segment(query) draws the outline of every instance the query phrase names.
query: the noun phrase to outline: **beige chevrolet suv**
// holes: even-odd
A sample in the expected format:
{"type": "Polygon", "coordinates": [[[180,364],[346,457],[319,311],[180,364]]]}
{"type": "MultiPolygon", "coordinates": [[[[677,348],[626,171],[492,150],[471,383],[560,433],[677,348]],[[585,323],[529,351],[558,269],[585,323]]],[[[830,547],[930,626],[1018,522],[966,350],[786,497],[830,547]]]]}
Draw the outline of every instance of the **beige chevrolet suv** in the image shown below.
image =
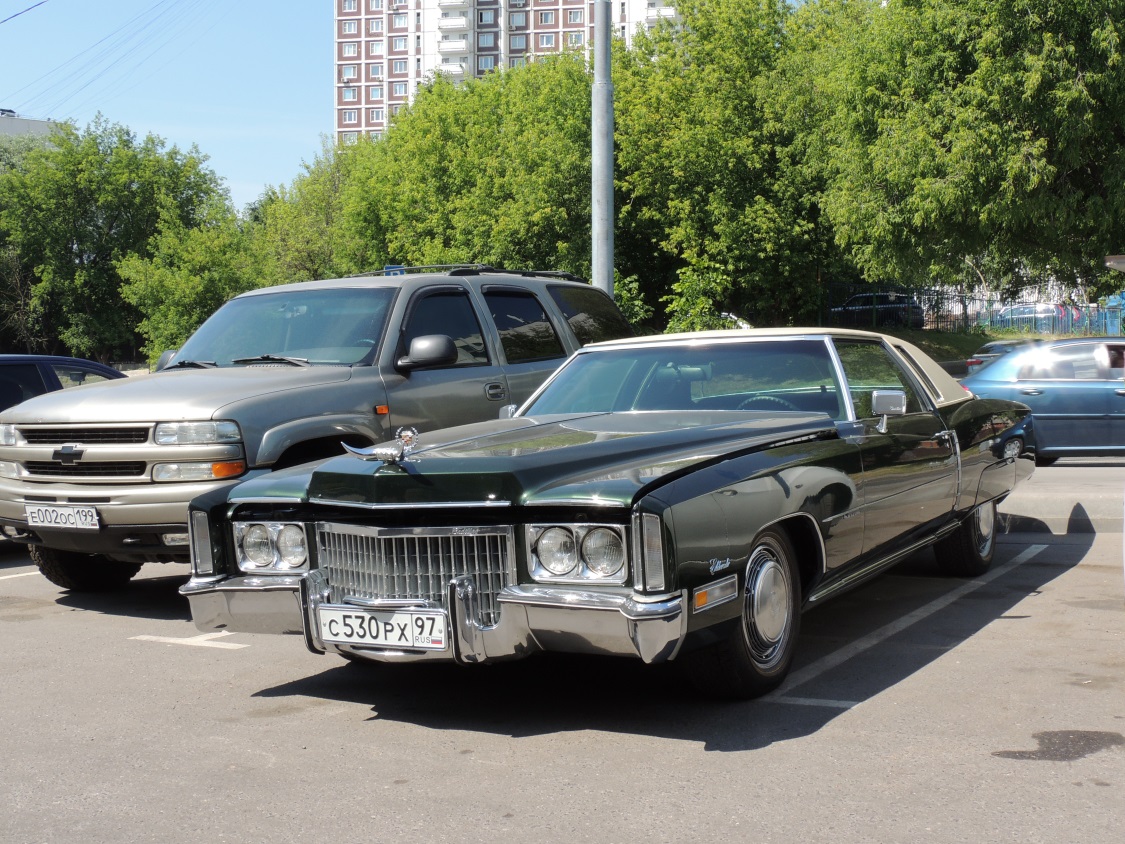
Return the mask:
{"type": "Polygon", "coordinates": [[[106,589],[126,583],[145,562],[188,560],[187,503],[196,496],[252,476],[339,453],[343,444],[362,447],[388,439],[403,425],[428,430],[497,418],[505,406],[520,403],[571,353],[586,343],[632,334],[627,322],[608,295],[566,274],[504,271],[474,266],[307,282],[251,291],[226,302],[156,373],[80,387],[31,399],[0,413],[0,528],[8,539],[30,544],[32,559],[53,583],[70,590],[106,589]]]}

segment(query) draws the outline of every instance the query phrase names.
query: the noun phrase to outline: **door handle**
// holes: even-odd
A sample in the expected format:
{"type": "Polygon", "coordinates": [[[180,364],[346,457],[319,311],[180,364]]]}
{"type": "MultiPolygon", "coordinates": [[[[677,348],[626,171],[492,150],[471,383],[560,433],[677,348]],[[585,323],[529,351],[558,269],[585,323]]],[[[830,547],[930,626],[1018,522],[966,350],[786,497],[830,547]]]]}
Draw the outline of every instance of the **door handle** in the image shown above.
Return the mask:
{"type": "Polygon", "coordinates": [[[502,383],[490,383],[485,386],[485,391],[487,399],[491,401],[497,401],[505,399],[507,394],[505,387],[502,383]]]}
{"type": "Polygon", "coordinates": [[[1025,389],[1021,390],[1021,394],[1025,395],[1034,396],[1042,395],[1044,391],[1036,389],[1025,389]]]}
{"type": "Polygon", "coordinates": [[[1125,389],[1116,389],[1114,393],[1118,396],[1125,396],[1125,389]]]}

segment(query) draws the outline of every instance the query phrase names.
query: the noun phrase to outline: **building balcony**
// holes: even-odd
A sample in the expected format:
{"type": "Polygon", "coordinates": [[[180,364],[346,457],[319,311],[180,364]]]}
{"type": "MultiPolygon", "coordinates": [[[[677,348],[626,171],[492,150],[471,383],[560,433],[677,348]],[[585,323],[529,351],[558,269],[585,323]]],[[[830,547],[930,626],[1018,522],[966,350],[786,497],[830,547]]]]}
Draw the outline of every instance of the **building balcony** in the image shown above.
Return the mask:
{"type": "Polygon", "coordinates": [[[443,9],[448,8],[464,8],[470,6],[470,0],[437,0],[438,7],[443,9]]]}
{"type": "Polygon", "coordinates": [[[437,26],[440,31],[461,31],[469,29],[469,17],[466,15],[451,15],[449,16],[443,16],[438,19],[437,26]]]}
{"type": "Polygon", "coordinates": [[[438,52],[443,54],[448,53],[466,53],[468,50],[468,40],[465,38],[456,38],[458,39],[438,40],[438,52]]]}

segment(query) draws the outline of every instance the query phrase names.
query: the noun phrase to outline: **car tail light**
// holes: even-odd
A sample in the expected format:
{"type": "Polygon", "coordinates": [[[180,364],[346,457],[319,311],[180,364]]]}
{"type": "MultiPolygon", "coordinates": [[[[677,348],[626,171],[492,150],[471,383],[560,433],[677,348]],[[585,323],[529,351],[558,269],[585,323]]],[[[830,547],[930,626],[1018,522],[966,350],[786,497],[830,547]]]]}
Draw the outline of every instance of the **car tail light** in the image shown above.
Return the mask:
{"type": "Polygon", "coordinates": [[[973,366],[982,364],[984,362],[980,359],[976,358],[966,359],[966,366],[973,366]]]}

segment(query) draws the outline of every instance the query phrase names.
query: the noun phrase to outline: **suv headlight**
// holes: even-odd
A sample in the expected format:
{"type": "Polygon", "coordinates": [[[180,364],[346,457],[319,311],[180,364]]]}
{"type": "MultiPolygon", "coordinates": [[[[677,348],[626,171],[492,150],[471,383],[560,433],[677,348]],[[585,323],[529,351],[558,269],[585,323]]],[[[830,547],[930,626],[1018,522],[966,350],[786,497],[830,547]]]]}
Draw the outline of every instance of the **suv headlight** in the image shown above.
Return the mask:
{"type": "Polygon", "coordinates": [[[527,534],[530,574],[536,581],[549,582],[623,584],[627,578],[625,527],[617,525],[564,524],[560,525],[529,525],[527,534]]]}
{"type": "Polygon", "coordinates": [[[272,522],[235,522],[233,526],[237,563],[241,571],[249,573],[289,573],[306,570],[308,566],[308,550],[307,535],[303,524],[272,522]]]}
{"type": "Polygon", "coordinates": [[[237,422],[226,420],[218,421],[182,422],[170,422],[160,423],[156,426],[154,436],[156,443],[160,445],[174,445],[228,443],[235,443],[241,441],[241,433],[237,422]]]}

